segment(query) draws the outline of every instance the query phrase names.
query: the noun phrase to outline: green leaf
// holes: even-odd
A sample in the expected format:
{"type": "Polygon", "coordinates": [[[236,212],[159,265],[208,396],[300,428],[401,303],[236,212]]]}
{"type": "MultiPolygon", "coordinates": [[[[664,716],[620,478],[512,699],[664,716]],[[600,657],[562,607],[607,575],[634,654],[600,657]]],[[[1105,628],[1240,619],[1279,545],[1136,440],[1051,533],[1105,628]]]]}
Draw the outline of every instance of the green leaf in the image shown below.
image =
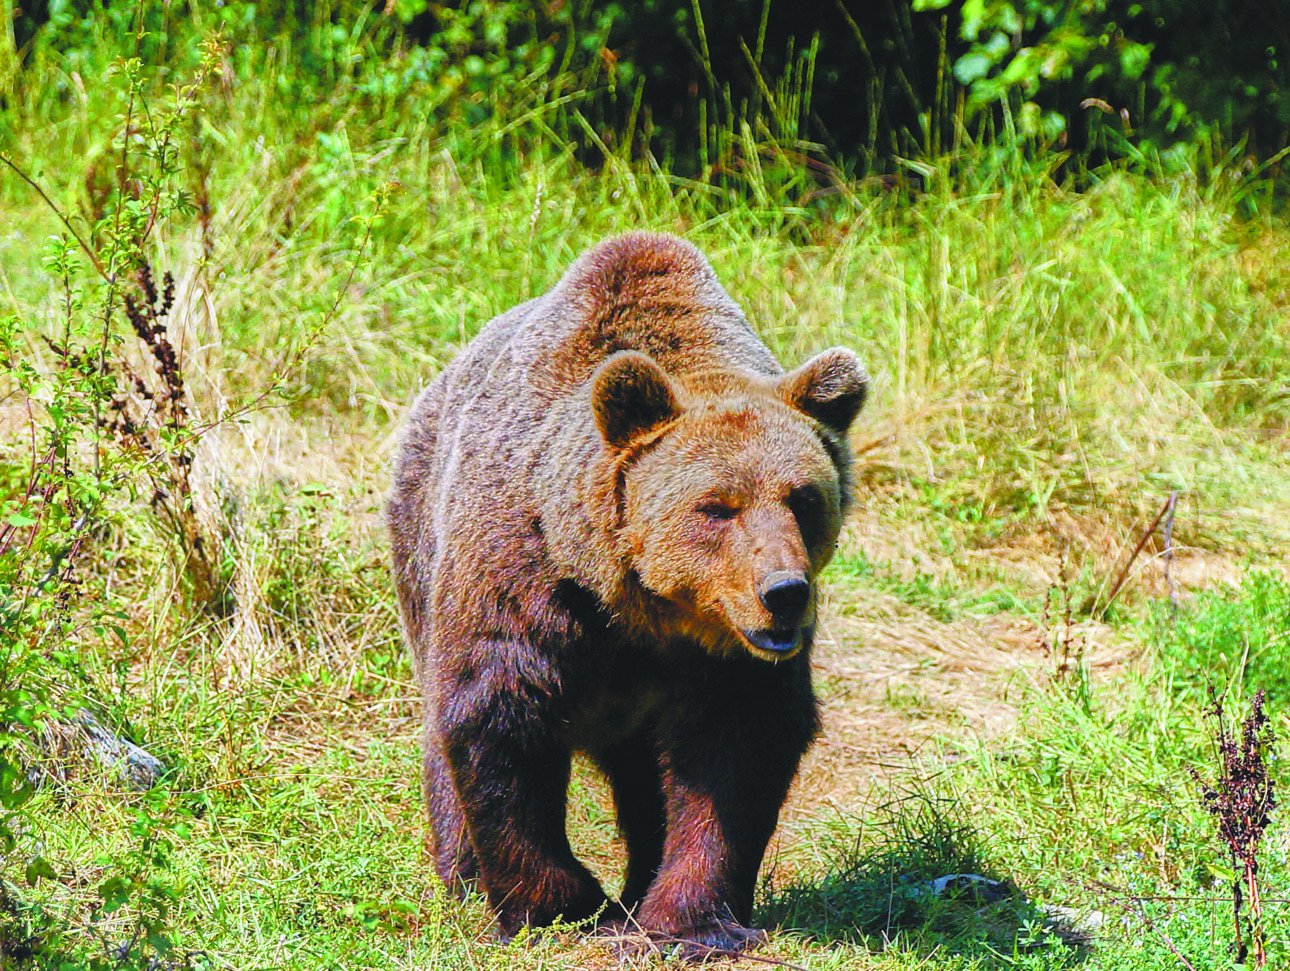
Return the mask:
{"type": "Polygon", "coordinates": [[[1238,879],[1238,875],[1234,869],[1223,865],[1210,862],[1205,863],[1206,870],[1218,881],[1230,883],[1234,882],[1238,879]]]}
{"type": "Polygon", "coordinates": [[[25,878],[29,886],[35,887],[41,877],[55,881],[58,875],[50,863],[43,856],[36,856],[27,865],[25,869],[25,878]]]}
{"type": "Polygon", "coordinates": [[[984,0],[966,0],[961,11],[962,22],[961,35],[965,40],[976,40],[986,16],[984,0]]]}
{"type": "Polygon", "coordinates": [[[107,913],[111,913],[117,910],[128,902],[134,889],[133,885],[124,878],[118,875],[113,875],[104,881],[99,888],[99,893],[102,903],[102,909],[107,913]]]}
{"type": "Polygon", "coordinates": [[[954,64],[953,71],[955,77],[961,84],[968,85],[987,75],[992,65],[991,59],[985,54],[978,52],[972,52],[963,56],[954,64]]]}
{"type": "Polygon", "coordinates": [[[39,521],[23,511],[19,510],[10,514],[7,518],[8,523],[12,526],[20,528],[34,525],[39,521]]]}
{"type": "MultiPolygon", "coordinates": [[[[33,796],[33,789],[22,766],[0,755],[0,807],[11,810],[19,808],[33,796]]],[[[0,817],[0,834],[9,834],[8,818],[0,817]]]]}
{"type": "Polygon", "coordinates": [[[1152,45],[1127,42],[1120,49],[1120,58],[1122,70],[1125,76],[1132,80],[1138,79],[1146,69],[1150,62],[1152,45]]]}
{"type": "Polygon", "coordinates": [[[1034,101],[1027,101],[1022,105],[1018,115],[1017,122],[1019,130],[1027,136],[1034,137],[1039,133],[1042,116],[1041,108],[1034,101]]]}

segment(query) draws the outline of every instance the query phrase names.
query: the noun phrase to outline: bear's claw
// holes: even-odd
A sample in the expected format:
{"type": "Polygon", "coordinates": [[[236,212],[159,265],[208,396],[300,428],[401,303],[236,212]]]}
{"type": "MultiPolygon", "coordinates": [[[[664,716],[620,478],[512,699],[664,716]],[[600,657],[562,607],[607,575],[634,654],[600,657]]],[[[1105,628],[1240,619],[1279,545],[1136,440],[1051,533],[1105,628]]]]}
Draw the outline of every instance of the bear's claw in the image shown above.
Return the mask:
{"type": "Polygon", "coordinates": [[[684,933],[672,934],[635,930],[621,924],[605,925],[598,929],[597,935],[610,941],[617,957],[621,960],[652,956],[696,964],[733,956],[763,945],[767,938],[766,932],[727,921],[715,921],[684,933]]]}

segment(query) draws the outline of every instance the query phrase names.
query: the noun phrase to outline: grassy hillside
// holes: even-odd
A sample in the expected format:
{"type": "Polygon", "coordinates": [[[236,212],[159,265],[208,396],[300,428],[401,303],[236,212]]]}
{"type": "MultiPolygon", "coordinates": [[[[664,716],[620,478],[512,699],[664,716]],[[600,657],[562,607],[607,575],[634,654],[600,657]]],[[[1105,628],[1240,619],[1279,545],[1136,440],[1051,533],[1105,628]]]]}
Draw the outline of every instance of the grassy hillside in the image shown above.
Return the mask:
{"type": "MultiPolygon", "coordinates": [[[[3,751],[0,967],[573,968],[613,966],[612,946],[563,932],[497,944],[481,899],[446,898],[421,851],[415,691],[398,632],[380,509],[405,405],[491,316],[550,287],[583,247],[630,227],[678,232],[698,244],[767,342],[790,366],[831,343],[855,347],[873,372],[876,391],[852,441],[859,460],[857,508],[830,572],[817,676],[827,728],[804,767],[765,867],[757,919],[773,931],[766,949],[731,966],[927,968],[1217,968],[1231,965],[1231,865],[1187,768],[1217,774],[1207,685],[1223,691],[1233,720],[1261,687],[1284,753],[1290,724],[1290,594],[1283,554],[1290,537],[1290,228],[1241,174],[1206,170],[1171,179],[1131,168],[1090,172],[1085,192],[1057,186],[1026,146],[917,162],[918,184],[816,186],[779,146],[746,142],[739,177],[718,187],[679,181],[646,160],[611,154],[601,171],[584,169],[560,134],[577,125],[578,80],[517,82],[503,104],[340,33],[323,75],[307,78],[281,47],[169,41],[137,62],[114,60],[115,37],[71,51],[33,50],[0,115],[0,337],[0,467],[3,751]],[[54,735],[83,708],[163,761],[162,783],[138,793],[54,735]],[[937,896],[928,881],[965,872],[1000,882],[984,894],[970,880],[937,896]],[[1134,547],[1172,494],[1177,500],[1135,557],[1134,547]],[[161,341],[174,348],[175,367],[156,369],[161,341]]],[[[606,791],[580,768],[569,810],[574,847],[611,885],[622,873],[606,791]]],[[[1270,967],[1289,959],[1290,834],[1275,816],[1260,852],[1270,967]]]]}

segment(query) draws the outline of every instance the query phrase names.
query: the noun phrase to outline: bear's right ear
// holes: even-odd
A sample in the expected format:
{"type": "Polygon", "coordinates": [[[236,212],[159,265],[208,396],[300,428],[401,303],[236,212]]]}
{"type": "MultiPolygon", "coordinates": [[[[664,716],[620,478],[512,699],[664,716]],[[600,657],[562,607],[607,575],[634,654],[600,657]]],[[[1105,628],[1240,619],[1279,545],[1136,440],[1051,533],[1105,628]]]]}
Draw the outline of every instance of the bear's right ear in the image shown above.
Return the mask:
{"type": "Polygon", "coordinates": [[[624,448],[655,428],[679,416],[682,410],[667,373],[648,355],[635,351],[623,351],[614,354],[599,367],[592,378],[592,406],[598,430],[607,444],[614,448],[624,448]]]}
{"type": "Polygon", "coordinates": [[[791,407],[815,419],[843,438],[865,403],[868,390],[867,375],[857,356],[846,348],[834,348],[823,352],[780,379],[778,385],[780,396],[791,407]]]}

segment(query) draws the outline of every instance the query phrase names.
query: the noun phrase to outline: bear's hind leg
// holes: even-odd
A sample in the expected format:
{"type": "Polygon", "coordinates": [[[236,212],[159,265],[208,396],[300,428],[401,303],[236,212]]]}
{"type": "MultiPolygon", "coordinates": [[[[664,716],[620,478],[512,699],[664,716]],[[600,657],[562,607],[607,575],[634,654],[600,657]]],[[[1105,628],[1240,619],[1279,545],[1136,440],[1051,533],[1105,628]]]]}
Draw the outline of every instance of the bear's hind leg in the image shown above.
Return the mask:
{"type": "Polygon", "coordinates": [[[423,736],[422,790],[427,811],[435,869],[446,888],[455,895],[461,895],[478,875],[478,865],[467,829],[465,817],[437,731],[427,723],[423,736]]]}

